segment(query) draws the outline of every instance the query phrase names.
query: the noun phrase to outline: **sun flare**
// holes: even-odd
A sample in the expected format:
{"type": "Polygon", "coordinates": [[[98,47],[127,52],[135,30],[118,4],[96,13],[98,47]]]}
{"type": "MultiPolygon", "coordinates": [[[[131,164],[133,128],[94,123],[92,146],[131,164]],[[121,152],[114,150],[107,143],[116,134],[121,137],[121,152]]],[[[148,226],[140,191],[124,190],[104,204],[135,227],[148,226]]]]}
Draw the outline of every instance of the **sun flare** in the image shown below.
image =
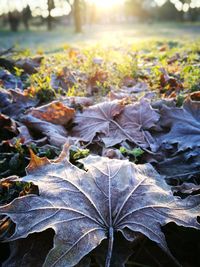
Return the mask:
{"type": "Polygon", "coordinates": [[[120,0],[88,0],[89,2],[94,4],[99,8],[104,8],[102,9],[111,8],[115,6],[118,5],[124,1],[120,0]]]}

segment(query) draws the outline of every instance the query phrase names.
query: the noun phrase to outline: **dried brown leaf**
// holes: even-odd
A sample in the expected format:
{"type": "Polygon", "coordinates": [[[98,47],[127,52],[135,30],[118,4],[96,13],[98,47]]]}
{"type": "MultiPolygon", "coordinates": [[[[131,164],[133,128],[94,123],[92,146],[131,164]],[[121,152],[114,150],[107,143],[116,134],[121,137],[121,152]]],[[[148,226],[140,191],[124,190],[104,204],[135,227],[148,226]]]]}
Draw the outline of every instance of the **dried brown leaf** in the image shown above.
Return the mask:
{"type": "Polygon", "coordinates": [[[42,120],[53,123],[53,124],[66,125],[67,125],[70,120],[72,120],[75,114],[75,110],[72,108],[70,108],[62,103],[63,102],[55,101],[46,105],[31,109],[28,113],[33,116],[41,120],[42,120]]]}

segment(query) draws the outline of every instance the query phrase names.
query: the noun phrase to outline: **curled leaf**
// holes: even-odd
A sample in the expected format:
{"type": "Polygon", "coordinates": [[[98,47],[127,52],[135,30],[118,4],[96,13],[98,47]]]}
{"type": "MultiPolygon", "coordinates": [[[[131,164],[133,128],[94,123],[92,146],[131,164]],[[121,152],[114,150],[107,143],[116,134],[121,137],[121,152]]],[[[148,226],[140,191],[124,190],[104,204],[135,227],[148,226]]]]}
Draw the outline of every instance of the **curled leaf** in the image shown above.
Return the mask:
{"type": "Polygon", "coordinates": [[[29,165],[26,168],[26,172],[29,173],[33,172],[35,169],[40,168],[40,167],[50,163],[50,160],[49,162],[48,158],[45,157],[41,158],[36,155],[31,148],[30,150],[29,148],[31,158],[30,161],[29,165]]]}
{"type": "Polygon", "coordinates": [[[56,125],[46,121],[42,120],[39,119],[29,114],[30,115],[26,115],[21,118],[21,122],[23,122],[32,133],[32,131],[34,132],[41,136],[42,135],[48,139],[49,143],[53,145],[58,147],[62,146],[66,141],[67,143],[67,137],[68,135],[66,129],[61,125],[56,125]]]}

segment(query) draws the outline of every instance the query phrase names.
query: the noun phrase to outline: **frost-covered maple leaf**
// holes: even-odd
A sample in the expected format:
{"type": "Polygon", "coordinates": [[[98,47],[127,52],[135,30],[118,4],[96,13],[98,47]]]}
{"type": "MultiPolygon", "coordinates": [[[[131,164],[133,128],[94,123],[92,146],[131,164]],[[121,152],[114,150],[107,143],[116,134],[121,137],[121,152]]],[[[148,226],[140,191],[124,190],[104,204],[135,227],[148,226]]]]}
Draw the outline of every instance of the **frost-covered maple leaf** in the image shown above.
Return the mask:
{"type": "Polygon", "coordinates": [[[196,197],[183,200],[174,197],[169,187],[164,180],[149,164],[143,165],[136,165],[127,161],[111,160],[107,158],[95,156],[90,156],[82,161],[87,171],[82,170],[70,164],[67,160],[62,157],[57,162],[51,163],[46,162],[38,168],[31,168],[32,172],[21,180],[31,182],[39,186],[39,195],[29,195],[17,198],[10,204],[0,207],[0,215],[8,215],[16,225],[15,232],[8,240],[16,240],[20,238],[26,238],[29,234],[42,231],[51,228],[55,231],[54,246],[49,252],[43,265],[45,267],[55,266],[58,267],[64,267],[75,266],[85,256],[100,244],[102,240],[108,238],[109,240],[108,252],[105,266],[110,266],[113,242],[115,232],[121,232],[126,240],[134,241],[137,236],[142,234],[158,244],[163,249],[170,254],[161,227],[170,222],[174,222],[179,225],[187,227],[200,228],[196,219],[199,211],[199,209],[196,197]]]}

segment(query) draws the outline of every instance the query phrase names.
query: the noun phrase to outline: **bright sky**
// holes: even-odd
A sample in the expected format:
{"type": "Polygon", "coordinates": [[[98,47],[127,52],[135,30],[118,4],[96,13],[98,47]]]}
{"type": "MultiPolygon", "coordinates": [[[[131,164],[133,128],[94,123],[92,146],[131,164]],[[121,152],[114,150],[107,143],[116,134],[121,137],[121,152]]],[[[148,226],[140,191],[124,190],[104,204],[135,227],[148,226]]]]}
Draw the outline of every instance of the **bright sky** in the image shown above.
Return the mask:
{"type": "Polygon", "coordinates": [[[86,0],[90,3],[95,3],[98,7],[103,8],[109,8],[115,5],[123,4],[124,0],[86,0]]]}
{"type": "MultiPolygon", "coordinates": [[[[30,6],[32,13],[33,16],[40,16],[47,17],[48,15],[47,4],[47,0],[0,0],[0,15],[7,13],[10,11],[18,10],[20,13],[27,5],[28,4],[30,6]]],[[[66,0],[54,0],[55,6],[55,8],[51,11],[51,15],[54,17],[59,16],[66,15],[70,13],[71,9],[70,5],[68,4],[66,0]]],[[[192,0],[188,3],[183,4],[180,0],[169,0],[176,6],[177,10],[186,12],[190,9],[188,8],[193,8],[200,7],[200,0],[192,0]]],[[[116,5],[123,4],[124,0],[86,0],[91,3],[95,3],[99,8],[104,9],[109,9],[116,5]]],[[[154,1],[158,6],[162,6],[167,0],[154,0],[154,1]]],[[[69,1],[73,2],[73,0],[69,1]]]]}
{"type": "MultiPolygon", "coordinates": [[[[33,16],[38,16],[42,15],[43,17],[47,17],[48,15],[48,11],[47,0],[0,0],[0,15],[12,11],[16,10],[20,12],[28,5],[29,5],[33,16]]],[[[54,17],[58,16],[67,15],[70,13],[71,9],[70,5],[64,0],[54,0],[55,6],[55,8],[51,11],[51,15],[54,17]]]]}
{"type": "MultiPolygon", "coordinates": [[[[191,8],[199,8],[200,6],[200,0],[192,0],[188,3],[183,3],[179,0],[170,0],[170,2],[174,4],[178,11],[182,11],[186,12],[191,8]]],[[[167,0],[154,0],[157,4],[158,6],[162,6],[167,0]]]]}

